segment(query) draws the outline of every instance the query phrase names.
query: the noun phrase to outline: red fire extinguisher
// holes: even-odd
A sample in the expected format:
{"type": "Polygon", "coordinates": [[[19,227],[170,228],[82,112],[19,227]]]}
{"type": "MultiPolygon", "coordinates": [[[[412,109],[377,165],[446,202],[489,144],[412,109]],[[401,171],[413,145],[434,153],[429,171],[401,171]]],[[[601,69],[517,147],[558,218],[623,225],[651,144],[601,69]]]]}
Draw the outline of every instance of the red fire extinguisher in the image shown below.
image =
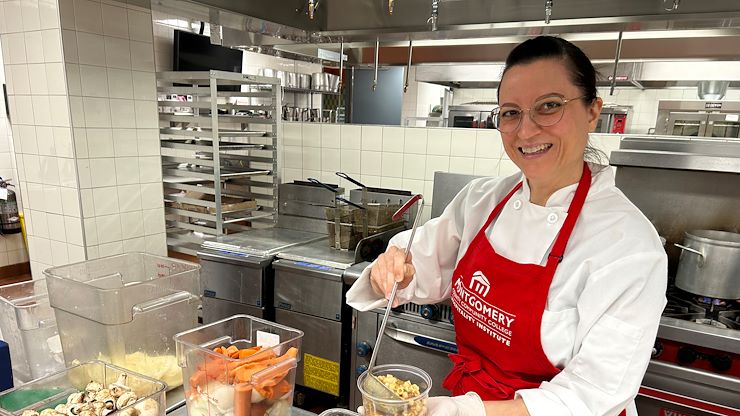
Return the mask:
{"type": "Polygon", "coordinates": [[[11,234],[20,233],[22,229],[15,192],[8,188],[13,187],[8,180],[3,180],[0,176],[0,234],[11,234]]]}

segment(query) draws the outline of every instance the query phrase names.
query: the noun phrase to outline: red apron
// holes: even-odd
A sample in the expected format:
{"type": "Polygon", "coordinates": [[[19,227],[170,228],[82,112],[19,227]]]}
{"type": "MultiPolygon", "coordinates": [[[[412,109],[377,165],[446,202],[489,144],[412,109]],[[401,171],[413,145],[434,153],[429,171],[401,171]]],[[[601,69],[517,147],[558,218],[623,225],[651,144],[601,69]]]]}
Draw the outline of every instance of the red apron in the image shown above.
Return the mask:
{"type": "Polygon", "coordinates": [[[551,282],[562,257],[591,185],[591,172],[586,163],[565,221],[552,248],[545,266],[516,263],[496,253],[485,234],[488,228],[515,192],[521,188],[521,182],[496,206],[481,229],[477,233],[453,274],[451,299],[453,304],[458,354],[449,355],[455,366],[442,385],[458,396],[470,391],[476,392],[484,400],[513,400],[516,390],[538,388],[543,381],[548,381],[560,372],[549,360],[543,350],[540,336],[542,315],[545,308],[551,282]]]}

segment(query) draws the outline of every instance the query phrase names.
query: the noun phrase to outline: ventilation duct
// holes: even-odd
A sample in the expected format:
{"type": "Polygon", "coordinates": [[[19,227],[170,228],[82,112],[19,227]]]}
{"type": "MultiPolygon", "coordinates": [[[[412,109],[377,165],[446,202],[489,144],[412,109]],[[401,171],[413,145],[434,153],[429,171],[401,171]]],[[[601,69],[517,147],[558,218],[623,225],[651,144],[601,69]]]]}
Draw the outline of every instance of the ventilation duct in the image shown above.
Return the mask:
{"type": "Polygon", "coordinates": [[[719,100],[723,99],[729,86],[730,82],[728,81],[700,81],[697,85],[697,90],[699,99],[706,100],[719,100]]]}

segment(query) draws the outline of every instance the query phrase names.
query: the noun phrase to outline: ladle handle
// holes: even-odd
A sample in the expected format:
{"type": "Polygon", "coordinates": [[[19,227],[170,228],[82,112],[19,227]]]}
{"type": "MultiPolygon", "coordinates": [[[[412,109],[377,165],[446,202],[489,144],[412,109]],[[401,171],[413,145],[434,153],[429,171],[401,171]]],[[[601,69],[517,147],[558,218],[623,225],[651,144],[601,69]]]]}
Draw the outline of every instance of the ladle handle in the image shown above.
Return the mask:
{"type": "MultiPolygon", "coordinates": [[[[378,332],[376,341],[368,368],[368,373],[374,366],[377,355],[382,338],[385,332],[386,323],[393,305],[398,287],[398,282],[395,282],[393,286],[383,318],[378,332]]],[[[406,249],[406,261],[408,261],[410,254],[410,250],[416,230],[420,221],[423,204],[420,203],[412,228],[410,237],[406,249]]],[[[414,202],[423,200],[421,195],[416,195],[416,196],[404,205],[398,212],[402,215],[404,211],[408,209],[414,202]]]]}

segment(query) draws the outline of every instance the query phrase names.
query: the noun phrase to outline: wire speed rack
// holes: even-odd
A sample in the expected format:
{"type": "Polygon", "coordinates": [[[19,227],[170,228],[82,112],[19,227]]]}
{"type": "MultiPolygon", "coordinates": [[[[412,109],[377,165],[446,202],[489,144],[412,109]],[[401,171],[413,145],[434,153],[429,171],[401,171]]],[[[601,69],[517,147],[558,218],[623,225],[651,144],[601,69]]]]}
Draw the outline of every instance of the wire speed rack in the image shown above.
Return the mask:
{"type": "Polygon", "coordinates": [[[281,130],[281,109],[282,93],[279,79],[267,77],[213,70],[188,72],[162,72],[157,74],[160,141],[161,145],[168,249],[194,255],[204,239],[254,228],[272,227],[277,221],[279,172],[277,142],[281,130]]]}

